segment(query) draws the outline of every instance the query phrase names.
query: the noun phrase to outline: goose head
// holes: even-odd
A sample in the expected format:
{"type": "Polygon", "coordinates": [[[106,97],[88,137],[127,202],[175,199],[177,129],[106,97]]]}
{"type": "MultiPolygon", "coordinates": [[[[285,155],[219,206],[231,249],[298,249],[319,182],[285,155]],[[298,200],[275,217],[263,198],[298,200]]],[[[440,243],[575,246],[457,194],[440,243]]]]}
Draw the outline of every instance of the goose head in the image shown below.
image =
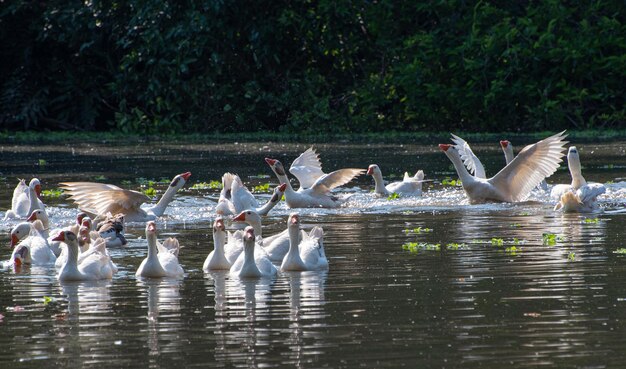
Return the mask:
{"type": "Polygon", "coordinates": [[[150,221],[146,223],[146,237],[156,237],[156,230],[157,232],[156,222],[152,221],[150,221]]]}
{"type": "Polygon", "coordinates": [[[367,175],[371,175],[372,176],[376,174],[380,174],[382,177],[382,173],[378,165],[374,164],[370,164],[366,173],[367,175]]]}
{"type": "Polygon", "coordinates": [[[503,149],[505,149],[509,146],[510,142],[507,140],[502,140],[501,139],[500,144],[503,149]]]}
{"type": "Polygon", "coordinates": [[[24,222],[17,224],[11,231],[10,235],[11,239],[10,243],[10,247],[15,247],[21,239],[22,239],[29,235],[31,228],[31,224],[27,222],[24,222]]]}
{"type": "Polygon", "coordinates": [[[91,242],[90,241],[90,228],[83,225],[79,229],[78,240],[79,238],[79,244],[83,244],[91,242]]]}
{"type": "Polygon", "coordinates": [[[191,172],[185,172],[174,177],[171,183],[170,182],[170,187],[174,188],[177,190],[183,187],[190,177],[191,176],[191,172]]]}
{"type": "Polygon", "coordinates": [[[85,227],[89,230],[93,229],[92,228],[93,223],[92,219],[88,216],[84,216],[80,224],[81,226],[82,227],[80,228],[85,227]]]}
{"type": "Polygon", "coordinates": [[[275,188],[272,196],[270,200],[268,200],[272,203],[275,203],[281,200],[287,186],[286,182],[285,184],[280,185],[275,188]]]}
{"type": "Polygon", "coordinates": [[[244,243],[244,250],[246,254],[250,253],[254,254],[255,240],[255,235],[254,228],[250,226],[249,226],[245,228],[244,233],[243,239],[244,243]]]}
{"type": "Polygon", "coordinates": [[[49,224],[49,218],[46,213],[45,210],[39,209],[36,210],[35,209],[27,219],[27,221],[32,222],[36,220],[40,220],[41,222],[45,224],[49,224]]]}
{"type": "Polygon", "coordinates": [[[30,251],[30,250],[27,246],[23,245],[18,245],[13,254],[13,261],[14,265],[19,266],[23,264],[31,264],[32,262],[30,251]]]}
{"type": "Polygon", "coordinates": [[[573,166],[579,169],[581,168],[579,154],[577,148],[574,146],[570,146],[568,150],[567,158],[568,162],[568,164],[571,168],[573,166]]]}
{"type": "Polygon", "coordinates": [[[219,216],[214,220],[213,227],[213,232],[215,233],[224,232],[225,230],[225,226],[223,218],[220,216],[219,216]]]}
{"type": "Polygon", "coordinates": [[[32,178],[29,184],[29,187],[34,190],[38,198],[40,198],[41,194],[41,186],[40,181],[36,178],[32,178]]]}
{"type": "Polygon", "coordinates": [[[266,163],[267,163],[276,174],[281,176],[286,175],[286,173],[282,164],[279,160],[269,158],[265,158],[266,163]]]}
{"type": "Polygon", "coordinates": [[[87,214],[83,212],[79,212],[76,217],[76,223],[77,225],[81,225],[84,218],[88,216],[87,214]]]}
{"type": "Polygon", "coordinates": [[[298,231],[299,233],[300,223],[300,218],[298,214],[296,213],[291,213],[288,218],[287,222],[289,233],[290,236],[295,235],[296,240],[297,239],[298,231]]]}
{"type": "Polygon", "coordinates": [[[73,232],[69,231],[61,231],[57,236],[52,239],[54,241],[58,241],[63,242],[67,245],[68,249],[68,251],[72,252],[77,255],[78,253],[78,240],[76,236],[73,232]]]}
{"type": "Polygon", "coordinates": [[[234,219],[233,217],[233,221],[246,222],[250,224],[256,222],[261,223],[261,218],[259,214],[252,210],[246,210],[239,213],[234,219]]]}

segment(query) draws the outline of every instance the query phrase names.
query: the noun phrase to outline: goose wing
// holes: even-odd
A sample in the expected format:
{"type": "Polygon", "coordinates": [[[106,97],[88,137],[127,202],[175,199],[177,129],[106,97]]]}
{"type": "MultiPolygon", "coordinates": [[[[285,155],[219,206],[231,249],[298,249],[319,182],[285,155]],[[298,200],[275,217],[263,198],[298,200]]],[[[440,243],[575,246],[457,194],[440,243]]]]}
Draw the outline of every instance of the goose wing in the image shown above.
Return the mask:
{"type": "Polygon", "coordinates": [[[451,134],[453,138],[452,139],[458,151],[460,156],[469,172],[478,178],[486,178],[486,174],[483,166],[481,162],[478,158],[473,152],[471,148],[467,142],[461,138],[453,134],[451,134]]]}
{"type": "Polygon", "coordinates": [[[142,203],[151,201],[149,197],[142,193],[137,191],[123,189],[114,185],[88,182],[67,182],[61,183],[61,187],[78,206],[81,210],[95,214],[105,214],[108,212],[115,214],[120,213],[125,214],[132,210],[139,210],[142,203]]]}
{"type": "Polygon", "coordinates": [[[333,189],[337,187],[341,186],[351,181],[355,177],[362,174],[367,170],[364,169],[346,168],[344,169],[340,169],[324,175],[318,178],[315,182],[311,188],[312,191],[319,194],[325,194],[329,192],[333,189]]]}
{"type": "Polygon", "coordinates": [[[299,181],[301,188],[305,189],[313,186],[317,179],[325,174],[322,170],[321,162],[318,155],[312,147],[303,152],[298,158],[296,158],[293,162],[289,170],[299,181]]]}
{"type": "Polygon", "coordinates": [[[563,131],[538,142],[524,147],[516,157],[512,161],[493,177],[488,180],[496,189],[511,199],[511,201],[523,201],[529,192],[534,188],[545,178],[553,174],[558,168],[564,154],[564,146],[567,142],[563,140],[566,136],[563,131]]]}

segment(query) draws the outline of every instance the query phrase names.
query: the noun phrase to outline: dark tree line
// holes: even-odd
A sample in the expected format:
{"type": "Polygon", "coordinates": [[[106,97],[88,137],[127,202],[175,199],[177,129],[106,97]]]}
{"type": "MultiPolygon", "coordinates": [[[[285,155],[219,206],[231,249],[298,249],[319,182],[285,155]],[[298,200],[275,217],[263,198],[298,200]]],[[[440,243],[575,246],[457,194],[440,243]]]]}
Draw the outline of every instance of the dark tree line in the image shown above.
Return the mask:
{"type": "Polygon", "coordinates": [[[543,129],[625,127],[626,35],[626,4],[622,1],[407,1],[395,0],[245,1],[223,0],[206,1],[128,0],[124,1],[76,0],[7,1],[0,3],[0,121],[4,129],[46,129],[119,130],[131,132],[310,131],[360,132],[398,130],[534,131],[543,129]]]}

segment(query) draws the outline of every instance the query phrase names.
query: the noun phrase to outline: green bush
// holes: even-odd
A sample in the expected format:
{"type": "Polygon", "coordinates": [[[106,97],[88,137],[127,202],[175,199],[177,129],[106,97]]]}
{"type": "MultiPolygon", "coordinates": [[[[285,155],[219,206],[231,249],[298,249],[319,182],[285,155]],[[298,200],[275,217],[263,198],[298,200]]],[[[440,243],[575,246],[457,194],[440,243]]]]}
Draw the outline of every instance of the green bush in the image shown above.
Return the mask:
{"type": "Polygon", "coordinates": [[[325,0],[314,2],[213,0],[208,2],[151,0],[132,0],[121,2],[52,0],[44,2],[21,1],[4,4],[0,10],[0,36],[4,61],[0,66],[0,121],[3,127],[13,129],[117,130],[141,133],[263,131],[304,132],[361,132],[399,130],[523,131],[623,127],[626,118],[623,82],[626,78],[626,8],[621,1],[569,2],[565,1],[523,2],[480,1],[476,3],[451,0],[421,2],[386,0],[374,2],[325,0]]]}

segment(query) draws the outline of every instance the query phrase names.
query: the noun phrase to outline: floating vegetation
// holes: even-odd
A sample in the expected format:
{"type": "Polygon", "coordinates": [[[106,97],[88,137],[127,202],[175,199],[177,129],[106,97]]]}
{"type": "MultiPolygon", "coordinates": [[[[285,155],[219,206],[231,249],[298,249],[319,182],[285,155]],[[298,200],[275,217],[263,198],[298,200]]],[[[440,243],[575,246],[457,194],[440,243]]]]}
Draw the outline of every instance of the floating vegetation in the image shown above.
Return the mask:
{"type": "Polygon", "coordinates": [[[43,166],[47,165],[47,161],[43,159],[39,159],[38,162],[39,166],[43,166]]]}
{"type": "Polygon", "coordinates": [[[462,184],[463,183],[459,180],[455,180],[448,177],[442,180],[441,184],[445,186],[461,186],[462,184]]]}
{"type": "Polygon", "coordinates": [[[99,176],[95,176],[94,179],[96,181],[105,181],[107,178],[103,175],[97,175],[99,176]]]}
{"type": "Polygon", "coordinates": [[[497,247],[502,247],[504,244],[504,240],[500,238],[492,238],[491,241],[492,246],[497,247]]]}
{"type": "Polygon", "coordinates": [[[521,248],[514,245],[513,246],[507,247],[504,251],[509,254],[513,255],[517,255],[517,253],[522,251],[521,248]]]}
{"type": "Polygon", "coordinates": [[[213,180],[209,182],[202,182],[196,183],[191,186],[191,189],[199,190],[204,189],[221,189],[222,185],[221,181],[213,180]]]}
{"type": "Polygon", "coordinates": [[[525,212],[518,214],[518,216],[528,216],[532,215],[528,212],[525,212]]]}
{"type": "Polygon", "coordinates": [[[153,187],[158,184],[168,184],[170,180],[164,177],[158,180],[153,179],[149,179],[142,177],[136,178],[136,182],[142,186],[151,187],[153,187]]]}
{"type": "Polygon", "coordinates": [[[468,248],[467,244],[463,243],[449,243],[447,244],[446,245],[446,249],[449,250],[453,250],[466,249],[468,248]]]}
{"type": "Polygon", "coordinates": [[[400,199],[401,197],[401,195],[395,192],[391,194],[387,197],[387,200],[393,200],[400,199]]]}
{"type": "Polygon", "coordinates": [[[436,244],[420,242],[421,243],[415,242],[407,242],[402,245],[402,248],[412,253],[417,253],[420,251],[439,251],[440,249],[440,244],[436,244]]]}
{"type": "Polygon", "coordinates": [[[253,192],[270,192],[270,184],[268,183],[263,184],[257,185],[253,187],[253,192]]]}
{"type": "Polygon", "coordinates": [[[620,248],[613,251],[614,254],[625,255],[626,255],[626,248],[620,248]]]}
{"type": "Polygon", "coordinates": [[[43,303],[44,305],[48,305],[49,303],[53,302],[53,298],[49,296],[43,296],[43,303]]]}
{"type": "Polygon", "coordinates": [[[58,198],[62,196],[63,195],[63,191],[61,189],[57,188],[55,189],[46,189],[41,191],[41,195],[45,197],[56,198],[58,198]]]}
{"type": "Polygon", "coordinates": [[[519,223],[514,223],[509,225],[511,226],[509,227],[519,227],[523,226],[519,223]]]}
{"type": "Polygon", "coordinates": [[[128,180],[123,180],[122,179],[121,184],[125,186],[129,186],[132,185],[132,181],[128,180]]]}
{"type": "Polygon", "coordinates": [[[576,255],[576,253],[574,252],[569,252],[568,256],[568,260],[571,261],[575,261],[576,255]]]}
{"type": "Polygon", "coordinates": [[[150,197],[152,197],[156,196],[157,192],[153,187],[148,187],[148,188],[141,190],[143,191],[141,192],[150,197]]]}
{"type": "Polygon", "coordinates": [[[433,232],[433,229],[429,228],[417,227],[418,228],[408,229],[404,229],[403,232],[409,234],[414,234],[429,233],[433,232]]]}
{"type": "Polygon", "coordinates": [[[564,241],[564,237],[551,233],[543,233],[542,238],[543,245],[554,246],[558,242],[562,242],[564,241]]]}
{"type": "Polygon", "coordinates": [[[585,218],[583,221],[583,223],[588,224],[595,224],[599,223],[599,218],[585,218]]]}

